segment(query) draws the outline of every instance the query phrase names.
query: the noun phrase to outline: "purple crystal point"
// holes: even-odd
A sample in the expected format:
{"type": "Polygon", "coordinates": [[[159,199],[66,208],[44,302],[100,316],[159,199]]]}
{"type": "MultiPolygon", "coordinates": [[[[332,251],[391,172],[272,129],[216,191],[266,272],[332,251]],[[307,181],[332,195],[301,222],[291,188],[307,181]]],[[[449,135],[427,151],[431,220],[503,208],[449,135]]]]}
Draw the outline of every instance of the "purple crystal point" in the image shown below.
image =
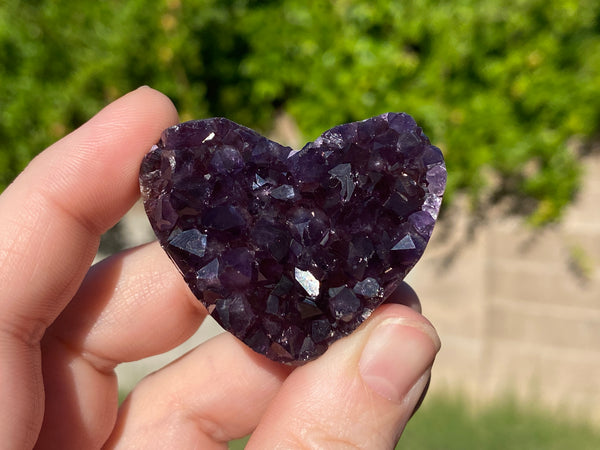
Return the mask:
{"type": "Polygon", "coordinates": [[[331,343],[353,331],[391,294],[422,255],[434,228],[446,182],[446,170],[441,151],[431,143],[409,114],[388,113],[367,120],[335,126],[298,152],[277,144],[251,130],[222,118],[186,122],[165,130],[158,144],[145,156],[140,173],[140,184],[147,214],[160,243],[182,273],[191,290],[218,322],[256,351],[276,361],[300,364],[321,355],[331,343]]]}

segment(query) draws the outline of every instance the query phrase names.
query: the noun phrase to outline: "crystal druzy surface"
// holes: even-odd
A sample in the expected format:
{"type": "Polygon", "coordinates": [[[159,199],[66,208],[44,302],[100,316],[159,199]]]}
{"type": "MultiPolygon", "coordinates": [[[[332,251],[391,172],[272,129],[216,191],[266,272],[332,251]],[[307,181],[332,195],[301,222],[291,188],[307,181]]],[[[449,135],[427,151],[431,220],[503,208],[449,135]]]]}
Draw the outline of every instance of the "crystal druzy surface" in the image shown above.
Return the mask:
{"type": "Polygon", "coordinates": [[[201,300],[215,320],[257,352],[277,361],[299,365],[322,354],[332,342],[353,331],[390,295],[421,256],[433,231],[446,181],[446,171],[441,151],[432,144],[408,114],[387,113],[367,120],[335,126],[299,151],[280,145],[247,128],[223,118],[189,121],[167,129],[142,162],[140,180],[145,209],[160,243],[181,272],[193,293],[201,300]]]}

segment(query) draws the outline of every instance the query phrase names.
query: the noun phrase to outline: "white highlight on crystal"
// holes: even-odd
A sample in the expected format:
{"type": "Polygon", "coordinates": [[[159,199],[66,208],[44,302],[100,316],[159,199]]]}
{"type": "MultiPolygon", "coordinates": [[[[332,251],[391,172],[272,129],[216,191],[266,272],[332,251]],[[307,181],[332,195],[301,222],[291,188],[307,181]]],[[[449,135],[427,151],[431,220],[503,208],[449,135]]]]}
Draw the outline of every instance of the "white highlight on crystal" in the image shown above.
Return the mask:
{"type": "Polygon", "coordinates": [[[261,187],[267,183],[267,181],[263,178],[261,177],[257,174],[255,174],[255,180],[252,185],[252,189],[255,190],[261,187]]]}
{"type": "Polygon", "coordinates": [[[212,140],[215,136],[215,133],[213,132],[212,132],[201,142],[204,143],[207,141],[208,141],[212,140]]]}
{"type": "Polygon", "coordinates": [[[333,168],[328,173],[333,176],[340,181],[341,187],[341,197],[343,202],[349,201],[355,189],[355,185],[352,179],[352,171],[350,163],[343,163],[345,164],[340,164],[333,168]]]}
{"type": "Polygon", "coordinates": [[[401,240],[396,243],[396,245],[390,250],[407,250],[414,249],[416,248],[414,242],[411,237],[410,234],[406,234],[401,240]]]}
{"type": "Polygon", "coordinates": [[[290,185],[285,185],[285,184],[275,188],[271,190],[270,195],[276,199],[285,200],[292,200],[295,196],[294,188],[290,185]]]}
{"type": "Polygon", "coordinates": [[[168,154],[168,158],[170,167],[172,172],[174,172],[176,167],[176,161],[175,156],[173,151],[170,151],[166,154],[168,154]]]}
{"type": "Polygon", "coordinates": [[[295,278],[308,294],[309,296],[314,297],[318,296],[320,288],[320,284],[319,282],[310,271],[307,270],[305,271],[295,268],[295,278]]]}

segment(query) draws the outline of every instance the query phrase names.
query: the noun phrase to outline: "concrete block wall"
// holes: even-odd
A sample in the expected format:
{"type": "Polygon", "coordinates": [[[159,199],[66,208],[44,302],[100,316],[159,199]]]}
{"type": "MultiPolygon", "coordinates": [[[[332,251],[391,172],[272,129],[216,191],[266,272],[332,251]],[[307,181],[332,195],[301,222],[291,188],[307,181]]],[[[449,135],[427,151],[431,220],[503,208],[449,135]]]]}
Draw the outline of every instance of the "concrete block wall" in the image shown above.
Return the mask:
{"type": "Polygon", "coordinates": [[[583,187],[575,203],[569,208],[562,223],[542,230],[532,229],[516,218],[497,217],[476,228],[474,233],[469,229],[467,209],[456,204],[434,235],[424,258],[407,279],[420,295],[425,315],[436,325],[444,344],[436,364],[432,388],[464,391],[478,401],[508,395],[516,395],[526,401],[535,401],[541,406],[585,417],[600,425],[600,156],[585,159],[586,174],[583,187]]]}

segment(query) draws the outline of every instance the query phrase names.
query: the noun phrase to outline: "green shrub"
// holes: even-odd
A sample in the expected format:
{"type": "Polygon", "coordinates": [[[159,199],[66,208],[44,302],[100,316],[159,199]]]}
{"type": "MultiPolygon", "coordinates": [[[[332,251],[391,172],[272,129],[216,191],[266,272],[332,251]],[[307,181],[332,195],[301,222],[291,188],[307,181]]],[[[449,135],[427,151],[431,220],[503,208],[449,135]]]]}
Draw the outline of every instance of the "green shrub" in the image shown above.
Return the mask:
{"type": "Polygon", "coordinates": [[[309,140],[336,123],[358,120],[387,111],[406,111],[413,115],[445,153],[449,171],[449,196],[458,191],[469,192],[475,208],[487,205],[487,199],[511,199],[537,223],[554,220],[573,197],[579,181],[579,163],[569,144],[574,138],[585,143],[598,133],[600,118],[600,3],[595,0],[514,0],[509,5],[493,0],[415,1],[375,0],[296,0],[266,1],[238,0],[92,1],[86,2],[5,0],[0,10],[0,186],[6,185],[36,152],[80,124],[110,100],[144,83],[169,94],[185,119],[222,115],[252,127],[267,130],[276,111],[289,111],[309,140]]]}

